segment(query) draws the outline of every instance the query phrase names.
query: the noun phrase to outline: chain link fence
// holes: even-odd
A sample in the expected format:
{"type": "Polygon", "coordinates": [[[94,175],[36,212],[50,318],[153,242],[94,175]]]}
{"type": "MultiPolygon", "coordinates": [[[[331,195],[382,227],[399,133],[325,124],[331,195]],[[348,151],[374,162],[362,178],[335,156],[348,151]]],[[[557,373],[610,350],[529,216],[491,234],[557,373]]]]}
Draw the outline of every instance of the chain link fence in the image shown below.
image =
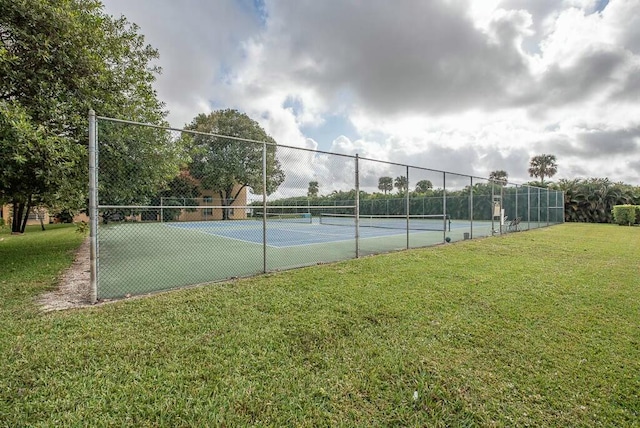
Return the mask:
{"type": "Polygon", "coordinates": [[[541,188],[493,182],[484,179],[425,168],[234,137],[161,127],[90,115],[90,177],[91,251],[93,299],[111,299],[287,269],[354,258],[367,255],[526,230],[563,222],[564,196],[562,192],[541,188]]]}

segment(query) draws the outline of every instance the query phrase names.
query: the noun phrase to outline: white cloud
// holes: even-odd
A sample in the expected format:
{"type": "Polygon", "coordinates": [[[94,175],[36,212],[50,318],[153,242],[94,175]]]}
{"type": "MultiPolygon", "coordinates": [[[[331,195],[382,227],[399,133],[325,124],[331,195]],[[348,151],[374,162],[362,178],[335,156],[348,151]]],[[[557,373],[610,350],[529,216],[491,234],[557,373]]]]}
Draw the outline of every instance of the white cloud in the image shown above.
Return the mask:
{"type": "MultiPolygon", "coordinates": [[[[336,131],[331,145],[321,144],[322,149],[486,177],[492,169],[505,169],[514,181],[528,181],[527,164],[530,157],[544,152],[557,154],[560,167],[557,177],[600,176],[640,184],[640,175],[629,168],[640,156],[640,142],[635,132],[640,124],[640,0],[613,0],[600,12],[596,0],[444,0],[427,2],[374,0],[366,2],[299,0],[295,2],[265,1],[263,17],[244,2],[219,2],[191,1],[188,8],[177,2],[107,0],[107,10],[139,23],[149,42],[159,49],[165,73],[158,81],[158,92],[171,111],[171,122],[178,127],[200,112],[222,107],[239,108],[257,120],[281,143],[300,147],[316,147],[307,130],[328,125],[327,118],[339,115],[352,124],[358,135],[347,138],[336,131]],[[147,13],[152,4],[155,15],[147,13]]],[[[315,177],[337,186],[347,186],[347,166],[333,162],[327,156],[304,156],[289,171],[294,188],[303,188],[315,177]]],[[[384,168],[367,170],[367,186],[372,186],[384,168]]]]}

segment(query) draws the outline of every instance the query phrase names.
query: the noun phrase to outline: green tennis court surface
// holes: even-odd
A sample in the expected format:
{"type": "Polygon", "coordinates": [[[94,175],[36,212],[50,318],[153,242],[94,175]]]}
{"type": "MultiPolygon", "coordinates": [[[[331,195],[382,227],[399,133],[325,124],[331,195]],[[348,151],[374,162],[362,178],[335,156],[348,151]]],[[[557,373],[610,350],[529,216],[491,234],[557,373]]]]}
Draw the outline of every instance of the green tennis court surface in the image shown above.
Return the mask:
{"type": "MultiPolygon", "coordinates": [[[[304,222],[268,222],[266,232],[266,250],[264,254],[262,222],[253,220],[219,221],[183,223],[128,223],[101,225],[99,229],[98,293],[99,299],[123,297],[128,294],[139,294],[257,274],[267,272],[354,258],[356,254],[355,227],[320,224],[318,218],[304,222]]],[[[406,230],[382,227],[361,227],[359,244],[360,256],[404,249],[428,246],[442,243],[445,235],[455,241],[463,239],[463,234],[470,232],[470,221],[452,220],[450,231],[434,230],[410,230],[408,240],[406,230]]],[[[491,222],[474,221],[473,237],[491,236],[491,222]]]]}

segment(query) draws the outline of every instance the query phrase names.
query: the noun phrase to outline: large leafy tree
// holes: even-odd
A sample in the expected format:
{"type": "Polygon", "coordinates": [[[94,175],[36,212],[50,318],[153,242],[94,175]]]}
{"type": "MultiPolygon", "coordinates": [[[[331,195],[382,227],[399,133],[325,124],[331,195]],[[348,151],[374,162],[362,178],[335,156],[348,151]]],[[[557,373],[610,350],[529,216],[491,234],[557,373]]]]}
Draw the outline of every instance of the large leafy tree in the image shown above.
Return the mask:
{"type": "Polygon", "coordinates": [[[380,177],[378,183],[378,189],[384,192],[385,195],[389,192],[393,190],[393,179],[392,177],[384,176],[385,177],[380,177]]]}
{"type": "Polygon", "coordinates": [[[0,159],[2,159],[2,172],[0,176],[0,201],[12,201],[14,206],[11,228],[13,232],[24,232],[29,211],[35,206],[42,204],[45,199],[52,199],[51,192],[58,187],[65,185],[64,177],[72,174],[82,156],[78,146],[67,139],[51,134],[41,125],[35,125],[24,109],[16,102],[0,101],[0,159]]]}
{"type": "MultiPolygon", "coordinates": [[[[13,227],[24,224],[30,205],[35,203],[63,209],[77,209],[86,203],[87,185],[87,111],[92,107],[99,115],[119,117],[145,122],[161,123],[166,114],[152,87],[158,69],[151,64],[159,53],[145,43],[136,26],[128,23],[125,18],[115,19],[105,14],[98,0],[2,0],[0,5],[0,98],[3,117],[1,148],[4,166],[12,163],[10,177],[1,181],[0,198],[13,204],[15,221],[13,227]],[[47,174],[42,173],[42,165],[47,165],[47,174]],[[45,175],[58,177],[44,179],[45,175]]],[[[127,170],[123,162],[136,163],[138,175],[121,176],[119,180],[128,182],[132,194],[137,191],[136,186],[143,190],[161,187],[178,172],[178,152],[162,138],[151,137],[142,142],[131,129],[126,136],[109,135],[111,130],[100,128],[100,135],[105,140],[105,151],[100,153],[101,164],[113,169],[127,170]],[[120,149],[129,144],[127,154],[120,149]]],[[[111,187],[101,186],[105,191],[111,187]]]]}
{"type": "Polygon", "coordinates": [[[421,180],[416,183],[415,193],[426,193],[433,188],[433,185],[431,181],[424,179],[426,180],[421,180]]]}
{"type": "MultiPolygon", "coordinates": [[[[262,194],[263,186],[263,144],[257,142],[266,142],[266,152],[267,194],[273,193],[284,180],[285,175],[276,156],[276,142],[258,123],[245,114],[233,109],[213,111],[209,115],[199,114],[186,128],[203,134],[189,136],[190,142],[192,161],[189,167],[191,175],[200,182],[202,188],[218,192],[224,208],[232,206],[244,188],[250,188],[254,194],[262,194]],[[252,142],[226,138],[222,136],[234,137],[256,141],[252,142]]],[[[223,219],[228,219],[228,208],[223,210],[223,219]]]]}
{"type": "Polygon", "coordinates": [[[502,170],[496,170],[491,172],[489,176],[489,180],[495,183],[503,186],[507,184],[508,182],[508,174],[506,171],[502,170]]]}
{"type": "Polygon", "coordinates": [[[557,173],[557,160],[555,155],[541,154],[531,158],[528,171],[531,177],[536,177],[540,179],[540,183],[544,185],[544,181],[545,177],[549,178],[553,176],[557,173]]]}

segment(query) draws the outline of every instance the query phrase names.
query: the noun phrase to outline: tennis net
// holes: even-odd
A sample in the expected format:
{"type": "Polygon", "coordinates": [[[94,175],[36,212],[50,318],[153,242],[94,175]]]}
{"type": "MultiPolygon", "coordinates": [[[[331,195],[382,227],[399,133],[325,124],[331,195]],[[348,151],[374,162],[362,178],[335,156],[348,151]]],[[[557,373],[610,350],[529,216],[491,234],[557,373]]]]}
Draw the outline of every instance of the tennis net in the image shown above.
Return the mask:
{"type": "MultiPolygon", "coordinates": [[[[312,216],[308,213],[288,213],[270,212],[266,212],[266,221],[269,222],[297,223],[312,223],[312,216]]],[[[252,219],[261,221],[263,218],[263,212],[259,211],[254,211],[252,219]]]]}
{"type": "MultiPolygon", "coordinates": [[[[436,214],[434,215],[359,215],[359,227],[368,227],[411,230],[438,231],[451,230],[451,220],[446,214],[436,214]]],[[[347,226],[355,226],[356,222],[356,216],[351,214],[321,213],[319,222],[324,225],[347,226]]]]}

